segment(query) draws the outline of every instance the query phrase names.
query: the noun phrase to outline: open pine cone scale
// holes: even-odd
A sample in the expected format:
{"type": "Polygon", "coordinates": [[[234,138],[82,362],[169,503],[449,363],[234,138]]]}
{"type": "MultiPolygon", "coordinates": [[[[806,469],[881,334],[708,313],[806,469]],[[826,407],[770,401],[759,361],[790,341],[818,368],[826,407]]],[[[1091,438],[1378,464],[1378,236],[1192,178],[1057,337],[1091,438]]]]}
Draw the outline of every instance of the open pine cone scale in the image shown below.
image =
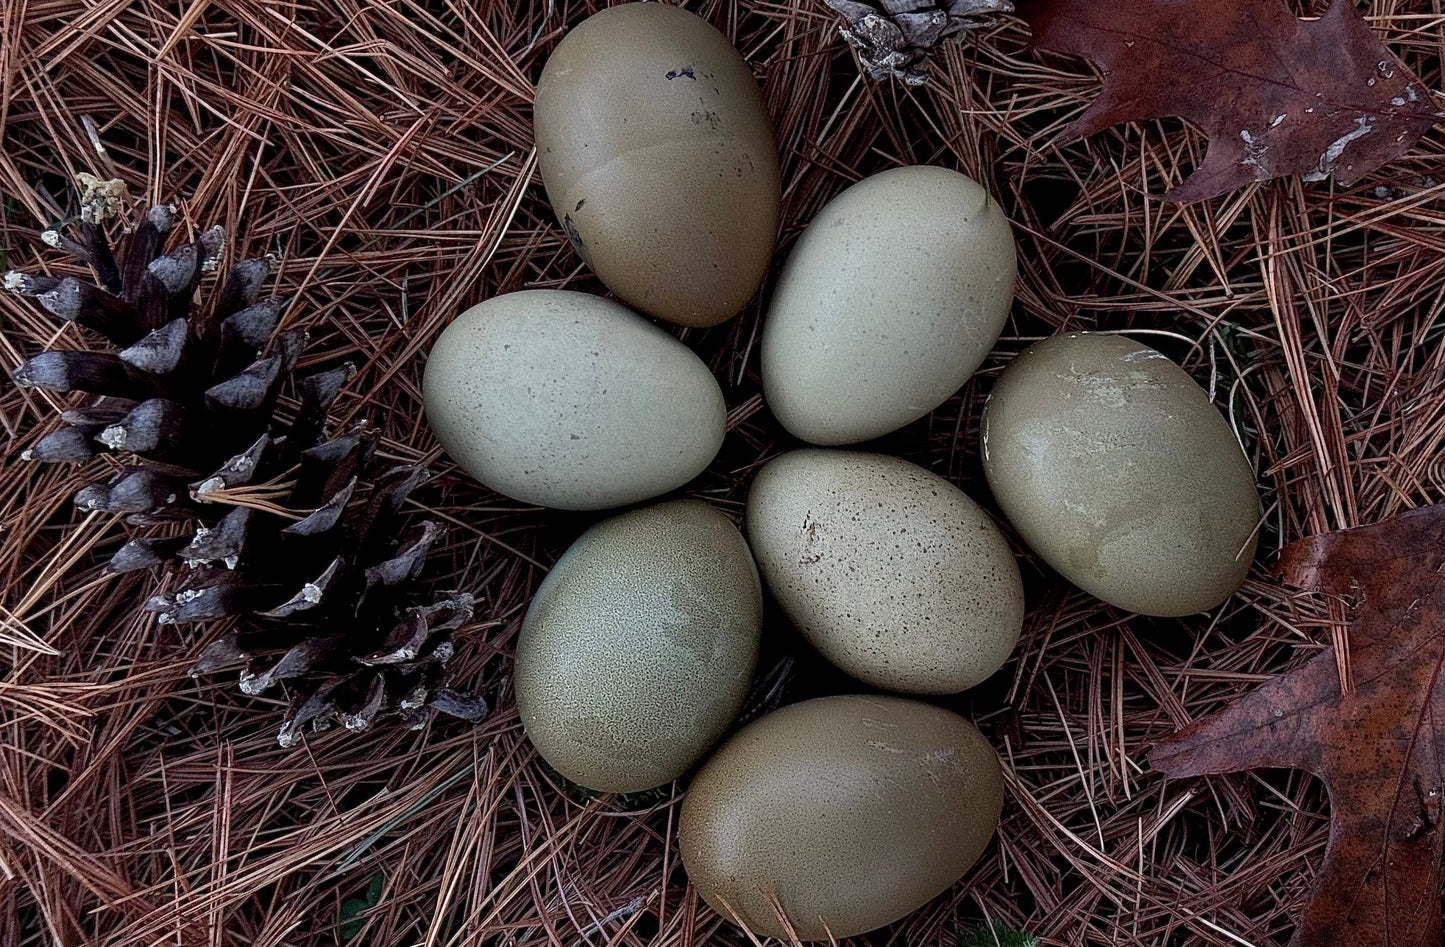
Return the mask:
{"type": "Polygon", "coordinates": [[[1012,0],[826,0],[828,5],[843,15],[849,24],[839,30],[845,41],[857,51],[860,61],[874,79],[898,78],[908,84],[920,84],[926,81],[930,54],[945,41],[966,31],[991,26],[1003,15],[1014,12],[1012,0]]]}
{"type": "Polygon", "coordinates": [[[11,374],[18,385],[60,393],[85,392],[97,400],[61,414],[64,426],[36,442],[23,456],[45,462],[81,462],[107,452],[124,464],[110,482],[82,487],[74,499],[82,510],[124,514],[133,526],[169,525],[169,535],[133,538],[115,553],[106,568],[119,573],[173,564],[168,587],[145,603],[163,624],[234,620],[234,628],[205,648],[191,673],[197,676],[241,666],[241,691],[256,695],[282,683],[293,694],[278,739],[290,746],[308,726],[319,731],[336,722],[360,731],[385,714],[418,728],[439,711],[475,722],[488,712],[483,699],[444,687],[443,670],[453,655],[452,633],[472,618],[472,596],[452,591],[428,602],[418,586],[428,553],[443,535],[439,523],[424,522],[399,535],[402,506],[428,473],[415,465],[375,471],[379,434],[363,422],[330,437],[327,412],[356,370],[348,364],[295,381],[300,404],[288,425],[275,411],[307,339],[302,331],[278,331],[287,301],[259,298],[275,259],[244,259],[231,268],[209,313],[193,301],[197,290],[225,251],[225,232],[215,227],[170,252],[162,252],[177,219],[174,206],[152,207],[116,250],[108,240],[106,218],[119,210],[120,183],[89,180],[75,237],[49,229],[42,240],[91,266],[97,280],[8,273],[3,284],[57,316],[105,338],[112,347],[46,351],[27,360],[11,374]]]}

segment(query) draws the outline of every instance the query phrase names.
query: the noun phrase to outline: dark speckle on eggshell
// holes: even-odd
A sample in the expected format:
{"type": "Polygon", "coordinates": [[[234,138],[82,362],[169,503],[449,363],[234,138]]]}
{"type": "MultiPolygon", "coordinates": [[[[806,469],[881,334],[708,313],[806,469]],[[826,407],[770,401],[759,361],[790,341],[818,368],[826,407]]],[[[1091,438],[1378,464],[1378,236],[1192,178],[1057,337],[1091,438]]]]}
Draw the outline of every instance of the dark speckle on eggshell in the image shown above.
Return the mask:
{"type": "MultiPolygon", "coordinates": [[[[582,237],[573,223],[570,214],[564,214],[561,224],[564,233],[570,243],[577,252],[585,257],[585,247],[582,237]]],[[[578,202],[577,210],[581,208],[585,200],[578,202]]]]}

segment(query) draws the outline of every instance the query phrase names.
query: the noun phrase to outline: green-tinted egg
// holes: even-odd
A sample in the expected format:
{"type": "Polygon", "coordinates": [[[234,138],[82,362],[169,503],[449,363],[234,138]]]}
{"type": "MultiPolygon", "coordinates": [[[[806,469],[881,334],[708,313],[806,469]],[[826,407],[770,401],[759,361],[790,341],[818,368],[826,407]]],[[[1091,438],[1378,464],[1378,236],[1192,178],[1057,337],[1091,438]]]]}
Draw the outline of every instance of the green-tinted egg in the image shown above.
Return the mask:
{"type": "Polygon", "coordinates": [[[950,711],[900,697],[827,697],[785,707],[745,727],[720,747],[693,779],[679,819],[679,846],[690,879],[714,910],[743,924],[759,936],[784,937],[776,902],[802,940],[841,938],[868,931],[902,918],[954,884],[983,853],[999,822],[1003,796],[1002,770],[994,750],[972,724],[950,711]]]}
{"type": "Polygon", "coordinates": [[[454,461],[488,487],[524,502],[566,509],[605,509],[645,500],[677,488],[701,472],[716,454],[724,438],[726,409],[721,390],[706,365],[686,346],[652,323],[610,300],[577,292],[534,290],[496,296],[464,312],[440,336],[428,357],[423,384],[426,415],[437,438],[454,461]]]}
{"type": "Polygon", "coordinates": [[[727,518],[699,501],[678,499],[609,518],[589,529],[570,547],[541,584],[526,615],[516,646],[515,688],[524,729],[545,760],[570,780],[597,791],[630,792],[657,787],[685,773],[725,731],[741,707],[756,660],[761,620],[761,588],[748,546],[727,518]]]}
{"type": "Polygon", "coordinates": [[[982,363],[1004,327],[1014,295],[1016,256],[1010,222],[980,184],[958,172],[938,167],[914,166],[889,170],[861,180],[828,203],[802,233],[778,279],[765,319],[760,349],[762,381],[767,402],[784,427],[799,438],[819,445],[844,445],[876,438],[924,416],[957,391],[982,363]]]}
{"type": "Polygon", "coordinates": [[[1240,588],[1255,553],[1258,500],[1254,474],[1226,420],[1188,373],[1157,351],[1124,336],[1082,333],[1061,336],[1033,345],[1010,364],[994,388],[983,419],[983,459],[988,482],[1001,508],[1029,545],[1068,580],[1122,609],[1160,616],[1183,616],[1216,606],[1240,588]]]}
{"type": "Polygon", "coordinates": [[[746,63],[721,33],[691,12],[661,3],[630,3],[604,9],[571,30],[550,56],[536,91],[535,120],[540,168],[552,207],[575,247],[608,288],[645,314],[683,325],[710,326],[739,312],[759,286],[770,264],[777,227],[780,192],[777,150],[761,94],[746,63]]]}

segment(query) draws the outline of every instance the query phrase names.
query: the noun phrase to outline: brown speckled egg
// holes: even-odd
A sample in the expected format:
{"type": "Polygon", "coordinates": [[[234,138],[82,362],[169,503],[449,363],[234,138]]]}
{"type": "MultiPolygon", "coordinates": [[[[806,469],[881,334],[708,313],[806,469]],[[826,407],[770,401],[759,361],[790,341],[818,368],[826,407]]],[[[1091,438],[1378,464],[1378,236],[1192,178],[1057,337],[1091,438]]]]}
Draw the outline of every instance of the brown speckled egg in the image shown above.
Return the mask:
{"type": "Polygon", "coordinates": [[[756,660],[761,620],[761,587],[748,547],[740,533],[724,516],[698,500],[677,500],[638,509],[600,522],[584,533],[563,555],[540,586],[525,617],[516,646],[515,683],[517,704],[525,731],[545,760],[565,777],[596,791],[629,792],[657,787],[683,774],[720,738],[740,710],[756,660]]]}
{"type": "Polygon", "coordinates": [[[762,936],[785,937],[778,907],[803,941],[848,937],[897,921],[950,887],[978,860],[997,827],[1003,800],[1003,775],[996,753],[972,723],[947,710],[911,700],[882,696],[835,696],[787,706],[748,725],[724,743],[695,776],[679,816],[679,847],[688,876],[712,909],[762,936]]]}
{"type": "Polygon", "coordinates": [[[804,637],[835,665],[857,678],[881,688],[919,694],[950,694],[975,686],[999,669],[1011,653],[1021,632],[1025,604],[1019,569],[1005,539],[984,511],[957,487],[931,472],[896,457],[843,450],[801,449],[780,456],[761,469],[751,488],[746,515],[748,535],[764,582],[804,637]]]}
{"type": "Polygon", "coordinates": [[[645,314],[683,325],[710,327],[738,313],[756,291],[770,264],[778,222],[780,190],[777,150],[761,93],[745,62],[722,34],[693,13],[661,3],[630,3],[601,10],[570,31],[549,58],[536,91],[535,121],[540,167],[550,202],[572,244],[611,291],[645,314]]]}
{"type": "Polygon", "coordinates": [[[1241,586],[1254,556],[1259,509],[1254,473],[1228,423],[1200,386],[1182,368],[1152,348],[1119,334],[1075,333],[1037,343],[1012,361],[994,388],[983,418],[983,459],[988,482],[1001,508],[1026,542],[1058,572],[1089,593],[1126,610],[1167,617],[1193,614],[1219,605],[1241,586]]]}

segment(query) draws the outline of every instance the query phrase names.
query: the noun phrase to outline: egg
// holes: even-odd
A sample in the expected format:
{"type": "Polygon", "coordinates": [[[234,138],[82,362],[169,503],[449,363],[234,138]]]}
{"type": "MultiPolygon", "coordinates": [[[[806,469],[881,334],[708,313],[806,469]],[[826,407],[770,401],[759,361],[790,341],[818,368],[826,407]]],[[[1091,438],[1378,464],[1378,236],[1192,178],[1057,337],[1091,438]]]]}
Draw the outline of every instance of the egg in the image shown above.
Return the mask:
{"type": "Polygon", "coordinates": [[[766,401],[783,426],[800,439],[823,446],[846,445],[880,437],[929,413],[959,389],[982,363],[1005,325],[1013,298],[1017,258],[1008,219],[983,187],[966,176],[945,168],[914,166],[889,170],[864,179],[828,203],[802,233],[779,277],[766,315],[761,342],[761,372],[766,401]]]}
{"type": "Polygon", "coordinates": [[[931,472],[893,456],[809,447],[789,452],[768,463],[757,475],[747,501],[746,528],[763,580],[785,614],[820,653],[848,674],[880,688],[919,694],[951,694],[978,684],[1003,666],[1018,640],[1025,610],[1020,572],[1009,545],[985,512],[956,486],[931,472]]]}
{"type": "Polygon", "coordinates": [[[600,280],[625,302],[650,316],[687,326],[712,326],[738,313],[757,290],[770,264],[778,223],[780,188],[777,149],[761,93],[746,63],[721,33],[691,12],[660,3],[628,3],[599,11],[569,32],[548,59],[536,91],[534,114],[540,167],[548,197],[566,235],[600,280]]]}
{"type": "Polygon", "coordinates": [[[762,611],[761,585],[745,540],[727,518],[699,500],[678,500],[649,506],[604,520],[586,531],[556,563],[536,592],[518,635],[515,658],[516,700],[525,732],[544,759],[558,772],[581,785],[600,792],[634,792],[662,785],[685,773],[725,732],[741,708],[757,658],[762,611]]]}
{"type": "Polygon", "coordinates": [[[457,464],[488,487],[522,502],[573,510],[605,509],[649,499],[683,485],[701,472],[718,452],[724,436],[726,409],[721,390],[706,365],[682,343],[647,320],[609,300],[576,292],[529,290],[495,297],[465,311],[440,335],[427,360],[423,385],[426,416],[439,441],[457,464]]]}
{"type": "Polygon", "coordinates": [[[983,459],[987,480],[999,505],[1022,537],[1055,570],[1082,589],[1124,610],[1166,617],[1182,616],[1213,608],[1234,593],[1243,582],[1255,552],[1259,505],[1254,473],[1229,425],[1201,387],[1179,366],[1154,349],[1119,334],[1074,333],[1039,342],[1017,357],[999,378],[983,415],[983,459]]]}
{"type": "Polygon", "coordinates": [[[761,936],[786,937],[779,908],[801,940],[824,940],[860,934],[898,920],[950,887],[979,859],[998,825],[1003,799],[1003,775],[996,753],[972,723],[949,711],[913,700],[883,696],[831,696],[787,706],[751,723],[725,742],[695,776],[679,815],[679,844],[683,863],[694,886],[713,909],[761,936]]]}

